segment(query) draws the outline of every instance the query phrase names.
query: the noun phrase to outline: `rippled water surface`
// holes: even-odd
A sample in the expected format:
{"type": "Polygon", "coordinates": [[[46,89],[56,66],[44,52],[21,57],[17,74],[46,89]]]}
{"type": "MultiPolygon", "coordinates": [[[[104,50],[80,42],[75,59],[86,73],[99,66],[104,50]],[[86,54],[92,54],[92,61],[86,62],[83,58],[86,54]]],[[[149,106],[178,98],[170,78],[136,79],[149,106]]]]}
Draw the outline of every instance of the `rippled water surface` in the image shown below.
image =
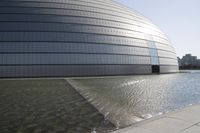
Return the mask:
{"type": "Polygon", "coordinates": [[[0,133],[89,133],[95,129],[98,133],[105,132],[109,132],[118,128],[124,127],[139,121],[158,115],[179,109],[192,104],[196,104],[200,102],[200,71],[192,71],[189,73],[169,74],[161,75],[129,76],[121,77],[87,78],[63,79],[56,79],[12,80],[0,80],[0,133]]]}
{"type": "Polygon", "coordinates": [[[139,121],[158,115],[179,109],[189,105],[199,103],[200,101],[200,71],[190,71],[190,73],[167,74],[161,75],[132,76],[122,77],[100,78],[84,79],[80,79],[68,80],[69,83],[75,88],[94,106],[112,122],[115,126],[120,127],[124,127],[139,121]]]}
{"type": "Polygon", "coordinates": [[[94,128],[98,128],[96,130],[100,132],[107,132],[113,129],[115,129],[114,126],[107,121],[105,121],[103,116],[81,96],[64,80],[1,80],[0,83],[0,133],[90,133],[94,128]]]}

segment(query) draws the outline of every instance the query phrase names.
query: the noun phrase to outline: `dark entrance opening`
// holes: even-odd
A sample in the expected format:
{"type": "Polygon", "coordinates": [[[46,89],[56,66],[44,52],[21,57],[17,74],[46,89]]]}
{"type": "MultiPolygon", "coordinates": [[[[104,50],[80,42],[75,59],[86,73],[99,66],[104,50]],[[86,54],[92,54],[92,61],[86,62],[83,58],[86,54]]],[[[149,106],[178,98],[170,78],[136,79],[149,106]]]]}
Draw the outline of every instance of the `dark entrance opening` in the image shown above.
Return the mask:
{"type": "Polygon", "coordinates": [[[158,73],[156,74],[160,73],[160,66],[158,65],[152,65],[152,73],[158,73]]]}

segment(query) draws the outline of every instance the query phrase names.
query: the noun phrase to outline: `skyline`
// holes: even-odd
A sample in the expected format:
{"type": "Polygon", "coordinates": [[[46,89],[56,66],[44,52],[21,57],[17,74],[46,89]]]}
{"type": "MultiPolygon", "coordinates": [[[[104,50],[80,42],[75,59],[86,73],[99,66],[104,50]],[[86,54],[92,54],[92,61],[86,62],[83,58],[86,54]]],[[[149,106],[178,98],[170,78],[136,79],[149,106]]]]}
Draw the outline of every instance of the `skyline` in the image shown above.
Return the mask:
{"type": "Polygon", "coordinates": [[[200,39],[198,36],[200,33],[199,26],[200,28],[200,1],[196,0],[186,1],[177,0],[175,1],[171,0],[167,1],[154,0],[152,1],[142,0],[138,1],[134,0],[116,0],[119,2],[124,4],[132,9],[137,11],[149,19],[164,32],[171,42],[175,49],[178,57],[181,57],[189,53],[200,58],[200,51],[199,53],[200,45],[200,39]]]}

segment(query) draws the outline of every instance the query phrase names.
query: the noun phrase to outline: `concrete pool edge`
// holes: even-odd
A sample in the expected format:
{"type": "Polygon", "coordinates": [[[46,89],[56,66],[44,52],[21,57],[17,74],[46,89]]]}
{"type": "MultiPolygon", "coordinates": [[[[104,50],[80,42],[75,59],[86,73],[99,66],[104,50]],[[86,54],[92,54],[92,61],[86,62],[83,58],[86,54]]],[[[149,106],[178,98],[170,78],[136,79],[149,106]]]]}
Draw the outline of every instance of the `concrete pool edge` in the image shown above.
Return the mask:
{"type": "Polygon", "coordinates": [[[124,77],[140,76],[158,75],[168,75],[180,73],[180,74],[185,73],[190,73],[190,71],[197,71],[195,70],[180,70],[176,72],[164,73],[158,73],[142,74],[130,74],[114,75],[105,75],[93,76],[95,75],[91,76],[93,75],[89,76],[43,76],[37,77],[39,76],[27,77],[0,77],[0,80],[25,80],[40,79],[88,79],[95,78],[93,79],[100,78],[111,78],[115,77],[113,78],[124,77]]]}
{"type": "Polygon", "coordinates": [[[195,133],[200,132],[200,114],[199,116],[200,108],[200,104],[196,104],[198,105],[194,105],[186,107],[180,110],[175,111],[170,113],[165,114],[152,118],[142,121],[126,128],[121,129],[113,132],[111,133],[195,133]]]}

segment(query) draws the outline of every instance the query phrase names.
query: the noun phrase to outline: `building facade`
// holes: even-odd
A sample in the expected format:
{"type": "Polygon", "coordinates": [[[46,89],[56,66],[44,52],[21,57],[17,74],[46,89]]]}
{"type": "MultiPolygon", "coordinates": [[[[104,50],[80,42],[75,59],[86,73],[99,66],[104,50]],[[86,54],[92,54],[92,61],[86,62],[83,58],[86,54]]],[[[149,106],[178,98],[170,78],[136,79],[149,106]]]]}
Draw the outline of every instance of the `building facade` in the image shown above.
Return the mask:
{"type": "Polygon", "coordinates": [[[160,73],[169,73],[178,71],[178,64],[176,54],[174,49],[164,33],[160,30],[146,18],[137,12],[130,9],[112,0],[0,0],[0,77],[42,77],[77,76],[121,75],[143,74],[160,73]]]}
{"type": "Polygon", "coordinates": [[[198,68],[199,70],[200,66],[200,59],[197,58],[197,56],[192,56],[191,54],[187,54],[184,56],[180,59],[181,58],[178,59],[179,65],[180,68],[187,69],[198,68]]]}

